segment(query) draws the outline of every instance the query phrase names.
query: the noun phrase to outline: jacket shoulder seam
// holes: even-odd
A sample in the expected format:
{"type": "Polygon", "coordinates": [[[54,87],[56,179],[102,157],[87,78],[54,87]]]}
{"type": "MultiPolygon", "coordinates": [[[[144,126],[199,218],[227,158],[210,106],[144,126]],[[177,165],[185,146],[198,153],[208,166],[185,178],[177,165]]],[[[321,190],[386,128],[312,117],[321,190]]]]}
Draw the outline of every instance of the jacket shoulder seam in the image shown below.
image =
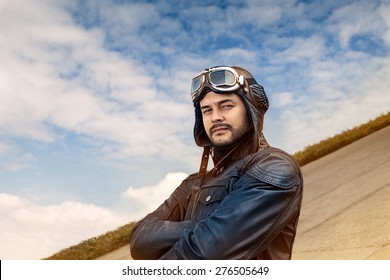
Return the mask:
{"type": "Polygon", "coordinates": [[[256,155],[248,169],[248,174],[260,180],[275,186],[282,188],[290,188],[299,182],[301,176],[299,168],[296,162],[291,156],[284,152],[278,149],[274,148],[270,148],[265,151],[260,152],[256,155]]]}

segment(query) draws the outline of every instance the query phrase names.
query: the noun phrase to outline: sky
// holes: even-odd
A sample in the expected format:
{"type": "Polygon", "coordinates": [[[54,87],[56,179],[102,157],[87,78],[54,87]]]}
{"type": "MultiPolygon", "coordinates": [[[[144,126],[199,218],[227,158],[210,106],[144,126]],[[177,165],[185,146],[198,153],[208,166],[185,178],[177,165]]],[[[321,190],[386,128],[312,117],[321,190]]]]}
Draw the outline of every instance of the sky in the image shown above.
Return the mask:
{"type": "Polygon", "coordinates": [[[198,169],[202,150],[196,146],[193,137],[194,110],[189,93],[191,79],[203,69],[218,65],[237,65],[249,70],[265,90],[270,101],[270,108],[265,117],[264,134],[271,145],[292,153],[368,121],[390,111],[390,0],[327,0],[299,1],[295,0],[153,1],[0,0],[0,259],[40,259],[87,239],[141,218],[162,203],[184,178],[198,169]]]}

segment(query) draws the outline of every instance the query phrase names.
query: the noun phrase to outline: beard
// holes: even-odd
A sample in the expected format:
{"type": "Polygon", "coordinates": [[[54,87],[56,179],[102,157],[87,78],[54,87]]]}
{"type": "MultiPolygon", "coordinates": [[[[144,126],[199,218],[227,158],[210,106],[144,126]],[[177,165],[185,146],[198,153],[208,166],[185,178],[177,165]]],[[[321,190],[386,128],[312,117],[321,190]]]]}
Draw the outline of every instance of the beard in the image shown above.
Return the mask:
{"type": "Polygon", "coordinates": [[[240,141],[243,136],[248,132],[249,128],[249,125],[246,121],[245,125],[235,128],[228,124],[216,124],[211,127],[209,133],[209,137],[215,148],[225,148],[231,146],[232,146],[240,141]],[[220,136],[216,135],[218,132],[213,131],[218,128],[221,128],[226,129],[223,136],[220,136]]]}

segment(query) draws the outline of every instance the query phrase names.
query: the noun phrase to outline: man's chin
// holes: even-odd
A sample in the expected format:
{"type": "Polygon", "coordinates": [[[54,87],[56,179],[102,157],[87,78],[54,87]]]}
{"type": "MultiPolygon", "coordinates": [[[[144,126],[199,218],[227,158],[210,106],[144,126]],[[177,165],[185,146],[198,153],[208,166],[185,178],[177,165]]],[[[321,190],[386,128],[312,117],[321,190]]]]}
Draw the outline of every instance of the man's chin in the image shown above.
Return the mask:
{"type": "Polygon", "coordinates": [[[222,148],[228,146],[232,144],[232,139],[214,138],[216,139],[212,139],[213,146],[217,148],[222,148]]]}

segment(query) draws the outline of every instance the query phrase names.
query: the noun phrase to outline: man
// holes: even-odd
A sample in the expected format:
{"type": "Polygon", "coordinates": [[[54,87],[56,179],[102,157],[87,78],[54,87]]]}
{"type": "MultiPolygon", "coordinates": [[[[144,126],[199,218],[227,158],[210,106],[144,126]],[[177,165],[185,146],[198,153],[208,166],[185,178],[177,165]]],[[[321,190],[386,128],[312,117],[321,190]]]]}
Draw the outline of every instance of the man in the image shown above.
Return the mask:
{"type": "Polygon", "coordinates": [[[264,115],[269,105],[263,87],[259,85],[250,73],[241,67],[214,67],[203,71],[193,79],[191,93],[195,109],[194,137],[196,144],[204,149],[199,172],[186,178],[165,202],[139,222],[132,231],[130,239],[131,254],[134,259],[290,259],[300,211],[302,196],[303,180],[298,164],[286,153],[267,144],[262,132],[264,115]],[[207,171],[208,159],[211,153],[214,165],[211,171],[207,171]]]}

